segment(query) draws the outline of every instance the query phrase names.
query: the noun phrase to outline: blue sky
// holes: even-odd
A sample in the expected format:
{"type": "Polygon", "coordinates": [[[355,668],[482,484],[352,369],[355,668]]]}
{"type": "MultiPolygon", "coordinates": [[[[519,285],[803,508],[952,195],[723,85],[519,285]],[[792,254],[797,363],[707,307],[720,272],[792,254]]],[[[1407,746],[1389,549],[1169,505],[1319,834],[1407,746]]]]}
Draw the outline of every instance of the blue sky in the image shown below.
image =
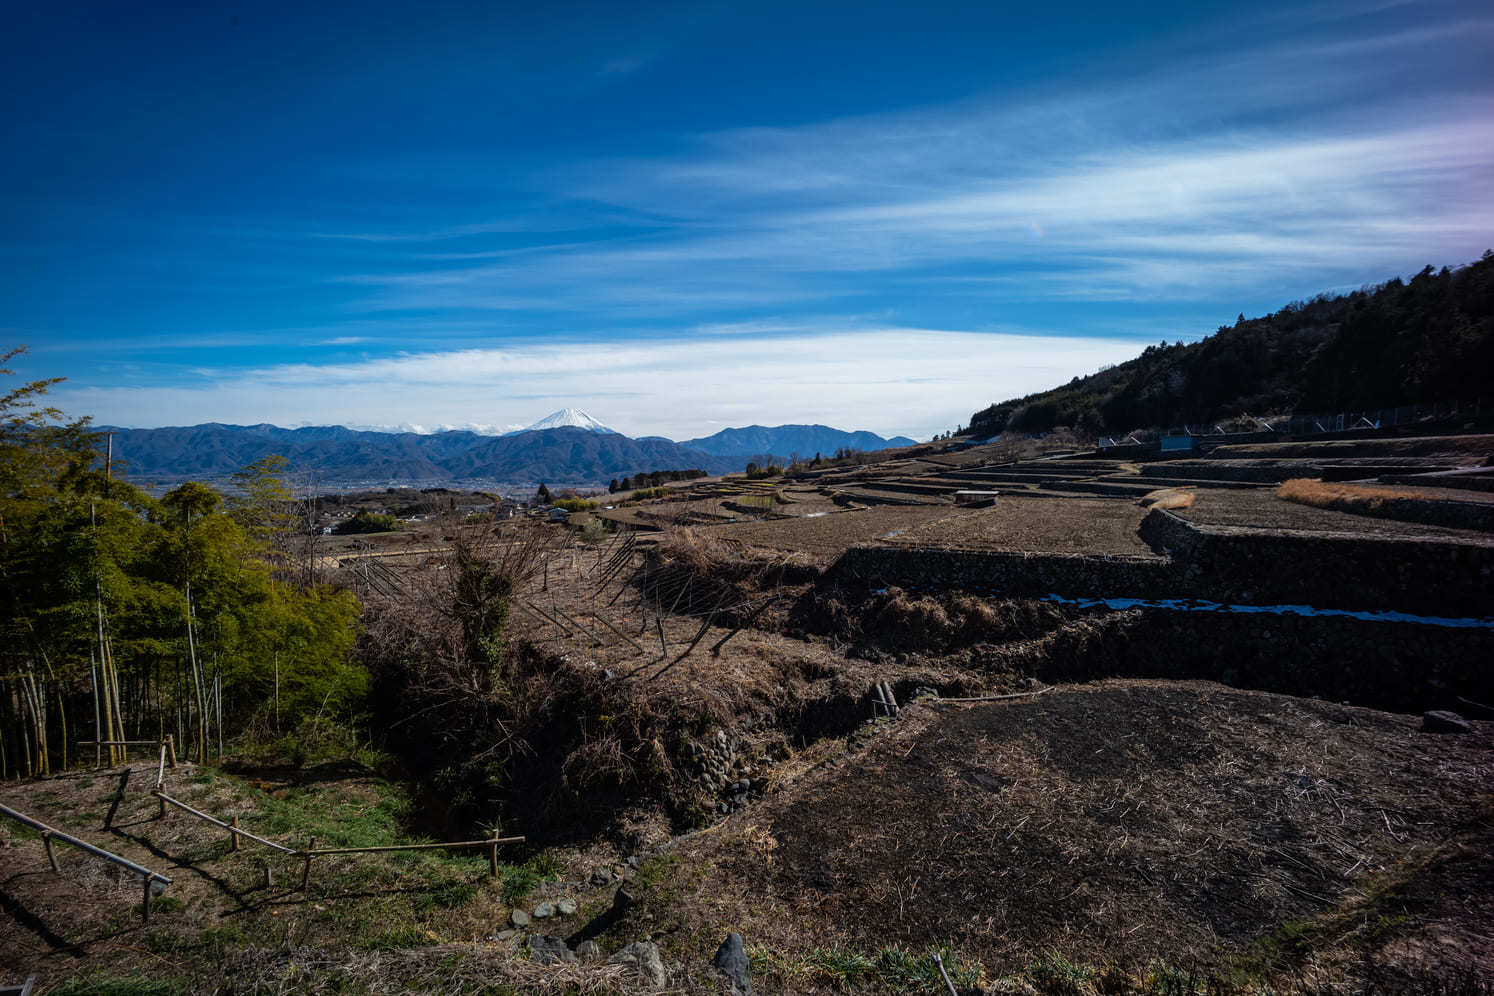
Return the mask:
{"type": "Polygon", "coordinates": [[[1162,340],[1186,339],[1301,297],[1476,258],[1494,243],[1494,14],[1482,3],[1417,3],[1038,5],[799,3],[254,5],[219,9],[53,3],[11,8],[0,50],[0,341],[32,347],[18,373],[69,378],[53,394],[66,411],[124,425],[252,422],[513,428],[569,404],[633,435],[692,436],[743,423],[815,422],[923,437],[959,424],[985,403],[1061,383],[1162,340]]]}

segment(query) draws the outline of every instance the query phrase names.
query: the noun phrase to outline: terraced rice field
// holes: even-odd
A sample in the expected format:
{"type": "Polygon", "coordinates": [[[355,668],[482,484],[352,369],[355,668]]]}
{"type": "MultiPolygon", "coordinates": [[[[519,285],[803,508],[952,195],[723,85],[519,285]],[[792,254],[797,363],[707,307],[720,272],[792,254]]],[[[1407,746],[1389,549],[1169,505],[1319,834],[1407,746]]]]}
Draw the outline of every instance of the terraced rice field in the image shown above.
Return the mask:
{"type": "Polygon", "coordinates": [[[1199,490],[1194,505],[1177,513],[1199,525],[1324,532],[1353,533],[1374,536],[1415,538],[1455,538],[1490,541],[1490,533],[1370,517],[1286,501],[1269,492],[1230,490],[1199,490]]]}
{"type": "Polygon", "coordinates": [[[1059,553],[1097,553],[1127,555],[1153,555],[1151,548],[1136,534],[1146,510],[1130,502],[1099,499],[1071,498],[1066,499],[1001,497],[993,507],[958,512],[916,525],[885,541],[900,546],[925,546],[969,549],[1059,553]]]}
{"type": "Polygon", "coordinates": [[[886,506],[865,510],[845,511],[813,517],[738,523],[711,529],[711,536],[766,548],[799,551],[818,556],[835,556],[852,544],[868,542],[902,532],[918,525],[951,514],[951,506],[886,506]]]}

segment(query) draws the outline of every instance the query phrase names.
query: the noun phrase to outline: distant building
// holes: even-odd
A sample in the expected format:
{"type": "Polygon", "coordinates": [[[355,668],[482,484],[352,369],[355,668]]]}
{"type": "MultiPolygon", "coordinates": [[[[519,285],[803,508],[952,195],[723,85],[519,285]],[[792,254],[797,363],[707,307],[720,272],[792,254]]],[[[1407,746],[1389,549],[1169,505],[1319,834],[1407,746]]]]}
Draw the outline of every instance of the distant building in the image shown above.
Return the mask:
{"type": "Polygon", "coordinates": [[[1188,434],[1162,436],[1160,440],[1160,448],[1162,452],[1168,452],[1191,451],[1194,447],[1194,437],[1188,434]]]}
{"type": "Polygon", "coordinates": [[[1000,491],[992,490],[982,490],[967,489],[954,492],[954,501],[957,506],[978,507],[987,507],[995,504],[1000,491]]]}

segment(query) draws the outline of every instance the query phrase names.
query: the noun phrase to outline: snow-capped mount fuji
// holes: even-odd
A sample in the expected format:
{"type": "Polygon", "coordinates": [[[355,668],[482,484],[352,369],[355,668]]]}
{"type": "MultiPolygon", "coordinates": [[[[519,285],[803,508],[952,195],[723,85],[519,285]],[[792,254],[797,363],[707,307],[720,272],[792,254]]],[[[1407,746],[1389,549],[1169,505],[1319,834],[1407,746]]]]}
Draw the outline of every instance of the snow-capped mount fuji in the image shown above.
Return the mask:
{"type": "Polygon", "coordinates": [[[578,428],[593,432],[605,434],[618,434],[613,430],[581,410],[572,408],[563,408],[528,426],[518,432],[525,432],[564,428],[578,428]]]}

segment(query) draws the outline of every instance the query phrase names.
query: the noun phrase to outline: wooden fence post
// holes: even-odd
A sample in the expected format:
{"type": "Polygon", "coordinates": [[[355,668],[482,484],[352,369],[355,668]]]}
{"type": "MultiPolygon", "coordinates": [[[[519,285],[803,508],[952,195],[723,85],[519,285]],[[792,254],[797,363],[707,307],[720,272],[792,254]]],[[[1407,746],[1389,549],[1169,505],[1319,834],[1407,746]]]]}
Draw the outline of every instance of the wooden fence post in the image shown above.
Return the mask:
{"type": "Polygon", "coordinates": [[[490,846],[490,869],[491,875],[496,879],[499,875],[498,848],[499,828],[495,826],[493,833],[493,842],[490,846]]]}
{"type": "MultiPolygon", "coordinates": [[[[235,832],[230,832],[230,848],[231,852],[238,852],[240,849],[240,842],[239,835],[235,832]]],[[[232,817],[231,826],[237,831],[239,821],[237,815],[232,817]]]]}
{"type": "Polygon", "coordinates": [[[169,767],[173,769],[177,768],[177,759],[174,741],[174,735],[166,734],[165,741],[168,749],[169,767]]]}
{"type": "Polygon", "coordinates": [[[42,834],[46,852],[51,868],[53,872],[59,872],[60,870],[55,854],[53,844],[51,831],[42,834]]]}
{"type": "Polygon", "coordinates": [[[311,837],[307,847],[300,886],[301,891],[307,890],[311,869],[313,854],[316,843],[316,837],[311,837]]]}
{"type": "Polygon", "coordinates": [[[148,876],[143,879],[143,891],[142,912],[143,922],[148,923],[149,921],[151,898],[152,900],[152,881],[148,876]]]}

